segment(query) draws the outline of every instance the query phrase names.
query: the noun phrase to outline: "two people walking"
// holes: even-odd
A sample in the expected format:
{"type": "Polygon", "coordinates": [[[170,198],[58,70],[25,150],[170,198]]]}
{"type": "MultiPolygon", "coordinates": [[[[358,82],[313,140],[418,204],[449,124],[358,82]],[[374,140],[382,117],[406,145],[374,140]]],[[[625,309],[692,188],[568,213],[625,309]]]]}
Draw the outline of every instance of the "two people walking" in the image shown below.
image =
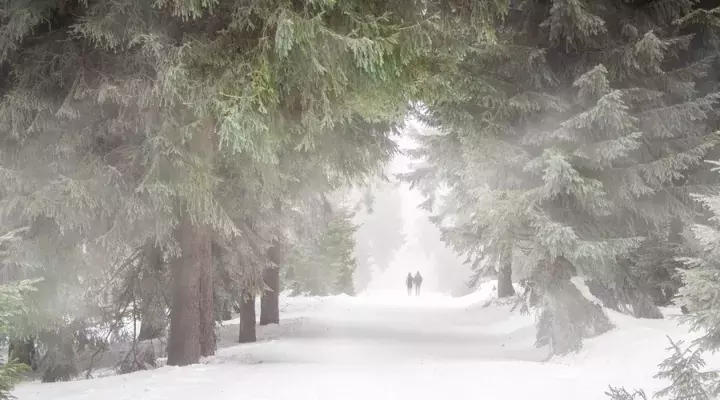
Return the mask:
{"type": "Polygon", "coordinates": [[[407,285],[408,296],[411,296],[413,292],[413,285],[415,288],[415,296],[419,296],[420,290],[422,283],[423,279],[418,270],[413,278],[413,276],[409,271],[406,280],[406,287],[407,285]]]}

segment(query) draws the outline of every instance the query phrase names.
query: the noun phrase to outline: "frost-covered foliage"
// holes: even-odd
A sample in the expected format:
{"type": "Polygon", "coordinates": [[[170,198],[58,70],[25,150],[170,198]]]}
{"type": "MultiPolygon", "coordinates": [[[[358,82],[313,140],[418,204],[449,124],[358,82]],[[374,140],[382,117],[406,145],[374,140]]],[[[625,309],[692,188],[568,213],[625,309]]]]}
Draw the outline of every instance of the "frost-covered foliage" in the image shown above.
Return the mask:
{"type": "Polygon", "coordinates": [[[447,242],[468,257],[468,262],[481,269],[507,266],[512,252],[521,252],[530,264],[527,271],[512,270],[530,281],[548,322],[546,336],[570,342],[553,344],[553,349],[577,349],[581,338],[602,332],[609,324],[600,309],[582,319],[570,318],[571,300],[585,301],[566,280],[577,273],[604,288],[637,317],[661,317],[650,297],[653,272],[644,270],[642,244],[647,237],[661,238],[656,246],[665,246],[673,232],[668,228],[674,220],[684,224],[695,222],[697,206],[689,194],[713,192],[717,180],[708,180],[702,162],[718,145],[717,105],[720,98],[716,77],[709,74],[716,67],[717,43],[717,10],[707,10],[683,0],[664,1],[662,7],[618,0],[587,1],[581,0],[547,2],[528,0],[517,2],[504,22],[498,25],[498,42],[475,46],[465,62],[429,89],[441,95],[431,97],[417,115],[437,131],[418,138],[423,145],[415,154],[419,161],[415,172],[405,177],[426,192],[431,210],[441,188],[447,192],[434,210],[447,242]]]}
{"type": "MultiPolygon", "coordinates": [[[[346,182],[368,174],[395,153],[388,136],[402,121],[407,104],[436,67],[453,63],[460,51],[452,44],[435,46],[458,31],[484,38],[492,37],[489,23],[506,7],[505,0],[461,2],[400,0],[388,2],[340,1],[141,1],[24,0],[0,2],[0,144],[0,221],[6,229],[27,231],[7,257],[7,263],[25,267],[27,275],[46,277],[35,302],[51,306],[23,324],[32,334],[49,325],[55,333],[73,334],[78,321],[116,324],[128,314],[129,299],[147,302],[148,292],[130,296],[122,288],[139,288],[135,278],[157,280],[137,254],[141,249],[159,246],[168,265],[170,318],[169,364],[187,364],[213,353],[214,266],[221,264],[230,283],[253,292],[263,291],[262,273],[273,264],[266,250],[282,238],[282,227],[291,217],[288,210],[346,182]]],[[[64,336],[57,341],[67,348],[72,339],[64,336]]]]}
{"type": "MultiPolygon", "coordinates": [[[[669,338],[671,345],[667,350],[672,354],[658,365],[659,371],[655,376],[656,379],[662,379],[671,383],[654,394],[653,398],[657,399],[678,400],[714,400],[720,392],[720,376],[717,371],[707,371],[705,362],[702,357],[703,348],[692,345],[685,348],[683,340],[676,342],[669,338]]],[[[606,395],[614,400],[647,400],[647,396],[643,390],[637,390],[631,393],[624,388],[610,387],[606,395]]]]}
{"type": "Polygon", "coordinates": [[[646,394],[643,390],[637,390],[630,392],[623,388],[614,387],[610,386],[609,389],[604,393],[613,400],[648,400],[648,396],[646,394]]]}
{"type": "Polygon", "coordinates": [[[353,215],[343,207],[334,207],[325,218],[326,222],[305,231],[306,234],[300,236],[290,244],[291,248],[282,269],[284,286],[295,295],[318,295],[322,296],[340,294],[354,295],[353,277],[356,267],[356,261],[353,255],[355,244],[354,235],[357,229],[352,220],[353,215]]]}
{"type": "MultiPolygon", "coordinates": [[[[676,260],[676,255],[681,253],[684,249],[683,245],[668,240],[667,235],[663,235],[664,232],[653,232],[648,235],[639,249],[630,256],[628,260],[625,260],[636,285],[634,289],[647,292],[653,303],[659,306],[667,306],[672,302],[682,284],[677,272],[683,264],[676,260]],[[642,282],[642,287],[636,284],[642,282]]],[[[631,300],[626,302],[632,304],[631,300]]]]}
{"type": "MultiPolygon", "coordinates": [[[[13,321],[19,316],[28,313],[27,305],[24,305],[27,294],[35,290],[34,285],[38,282],[26,281],[21,281],[0,285],[0,343],[7,343],[7,338],[15,336],[15,328],[13,321]]],[[[20,379],[23,372],[29,369],[28,365],[19,362],[15,359],[11,359],[0,367],[0,400],[12,399],[14,398],[11,394],[13,387],[20,379]]]]}
{"type": "MultiPolygon", "coordinates": [[[[720,321],[720,299],[718,289],[720,285],[720,232],[718,228],[720,220],[720,195],[696,195],[697,200],[712,214],[706,224],[697,224],[692,227],[693,239],[690,247],[691,253],[678,259],[685,264],[686,268],[678,271],[684,285],[680,288],[678,303],[688,310],[689,314],[684,317],[684,321],[690,325],[691,329],[702,332],[702,336],[698,341],[702,348],[714,351],[720,348],[720,332],[718,328],[720,321]]],[[[719,162],[708,162],[719,167],[719,162]]]]}
{"type": "Polygon", "coordinates": [[[12,360],[0,367],[0,399],[5,400],[11,400],[15,398],[10,393],[15,385],[20,381],[21,374],[29,368],[27,365],[12,360]]]}
{"type": "Polygon", "coordinates": [[[654,377],[670,381],[670,385],[657,392],[655,397],[673,400],[689,399],[694,400],[711,400],[716,398],[719,393],[718,381],[719,376],[716,371],[705,371],[706,364],[702,357],[703,349],[691,346],[683,349],[683,342],[674,342],[670,339],[671,347],[667,349],[673,353],[658,366],[660,370],[654,377]]]}

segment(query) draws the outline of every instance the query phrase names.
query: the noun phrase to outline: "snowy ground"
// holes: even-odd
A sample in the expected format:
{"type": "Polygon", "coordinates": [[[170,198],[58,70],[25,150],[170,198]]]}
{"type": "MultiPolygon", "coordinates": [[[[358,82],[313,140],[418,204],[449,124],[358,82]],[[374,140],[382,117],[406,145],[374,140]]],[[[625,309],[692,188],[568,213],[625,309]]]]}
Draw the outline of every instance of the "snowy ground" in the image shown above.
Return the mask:
{"type": "MultiPolygon", "coordinates": [[[[608,384],[653,390],[665,384],[652,378],[668,344],[666,334],[678,340],[691,337],[672,320],[636,320],[616,314],[611,315],[618,328],[603,336],[587,341],[582,351],[577,354],[544,362],[547,350],[534,348],[534,329],[531,318],[496,306],[484,307],[489,289],[459,299],[430,293],[416,298],[378,293],[361,297],[297,298],[285,299],[281,326],[260,327],[260,342],[247,345],[233,345],[237,329],[237,321],[226,323],[222,330],[222,341],[218,355],[199,365],[181,368],[167,367],[156,370],[98,379],[52,384],[28,383],[21,385],[14,393],[19,400],[47,399],[58,400],[178,400],[206,398],[214,400],[355,399],[479,399],[497,400],[526,399],[583,400],[603,399],[608,384]]],[[[709,362],[711,367],[720,367],[720,358],[709,362]]]]}

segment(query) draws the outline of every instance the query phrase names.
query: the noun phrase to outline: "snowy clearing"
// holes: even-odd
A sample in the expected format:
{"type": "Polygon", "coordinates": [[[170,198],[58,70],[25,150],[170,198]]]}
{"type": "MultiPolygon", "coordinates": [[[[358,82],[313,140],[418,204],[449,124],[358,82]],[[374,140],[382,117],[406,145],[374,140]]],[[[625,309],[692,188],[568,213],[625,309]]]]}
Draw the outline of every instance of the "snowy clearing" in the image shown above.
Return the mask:
{"type": "MultiPolygon", "coordinates": [[[[495,304],[486,307],[489,288],[462,298],[455,298],[429,293],[418,298],[374,293],[359,297],[283,298],[283,321],[281,326],[259,327],[260,342],[246,345],[233,345],[239,321],[231,321],[222,328],[220,350],[203,364],[181,368],[169,367],[126,375],[54,384],[27,383],[18,387],[14,393],[19,400],[47,399],[60,400],[143,400],[211,398],[215,400],[235,399],[260,400],[309,399],[426,399],[459,398],[510,399],[603,399],[608,385],[655,390],[666,384],[652,378],[668,344],[666,334],[675,339],[691,339],[690,335],[671,318],[663,320],[637,320],[615,313],[610,314],[618,328],[605,335],[587,341],[579,353],[545,362],[547,350],[533,347],[535,331],[531,318],[495,304]]],[[[720,367],[720,358],[710,358],[709,367],[720,367]]],[[[666,313],[671,316],[677,310],[667,309],[666,313]]]]}

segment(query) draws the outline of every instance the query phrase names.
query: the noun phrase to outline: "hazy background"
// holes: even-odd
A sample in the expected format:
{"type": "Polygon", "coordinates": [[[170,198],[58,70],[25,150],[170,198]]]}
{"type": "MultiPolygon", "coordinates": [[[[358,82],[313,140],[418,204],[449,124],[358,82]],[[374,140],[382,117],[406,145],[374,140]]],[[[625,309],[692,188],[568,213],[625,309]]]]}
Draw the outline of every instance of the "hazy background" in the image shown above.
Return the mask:
{"type": "MultiPolygon", "coordinates": [[[[411,190],[408,184],[398,182],[392,175],[408,171],[410,162],[407,156],[401,154],[394,158],[386,172],[391,181],[386,183],[380,182],[373,186],[374,201],[372,214],[360,209],[356,216],[356,222],[361,225],[356,235],[357,245],[358,270],[356,274],[356,287],[359,294],[389,294],[393,292],[405,293],[405,278],[408,272],[420,271],[423,276],[423,291],[462,295],[468,292],[467,283],[470,276],[469,267],[463,264],[463,260],[444,245],[440,238],[440,231],[427,219],[430,214],[418,207],[423,199],[420,193],[415,189],[411,190]]],[[[410,134],[406,133],[397,140],[402,150],[412,148],[415,144],[410,134]]],[[[423,126],[415,121],[409,121],[407,132],[422,130],[423,126]]]]}

